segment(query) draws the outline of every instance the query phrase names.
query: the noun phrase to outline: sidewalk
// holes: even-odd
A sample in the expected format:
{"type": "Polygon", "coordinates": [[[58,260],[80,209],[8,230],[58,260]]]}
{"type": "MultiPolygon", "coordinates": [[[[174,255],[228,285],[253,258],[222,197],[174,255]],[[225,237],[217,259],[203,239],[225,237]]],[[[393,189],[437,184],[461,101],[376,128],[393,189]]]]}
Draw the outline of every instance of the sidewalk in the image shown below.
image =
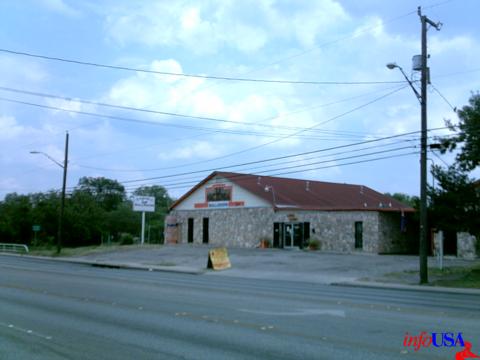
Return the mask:
{"type": "MultiPolygon", "coordinates": [[[[218,271],[207,270],[208,252],[213,246],[182,244],[183,245],[149,246],[71,258],[63,260],[86,263],[98,266],[176,272],[192,274],[203,274],[207,276],[220,276],[308,282],[333,285],[393,288],[462,293],[471,294],[480,294],[480,289],[464,289],[423,286],[418,286],[418,275],[413,273],[404,275],[400,277],[384,277],[388,273],[418,270],[418,256],[388,255],[380,255],[360,253],[348,254],[329,253],[317,251],[266,249],[228,248],[229,256],[232,267],[226,270],[218,271]]],[[[444,259],[444,266],[469,266],[480,264],[480,260],[464,260],[453,257],[444,259]]],[[[429,258],[429,267],[436,267],[436,258],[429,258]]]]}

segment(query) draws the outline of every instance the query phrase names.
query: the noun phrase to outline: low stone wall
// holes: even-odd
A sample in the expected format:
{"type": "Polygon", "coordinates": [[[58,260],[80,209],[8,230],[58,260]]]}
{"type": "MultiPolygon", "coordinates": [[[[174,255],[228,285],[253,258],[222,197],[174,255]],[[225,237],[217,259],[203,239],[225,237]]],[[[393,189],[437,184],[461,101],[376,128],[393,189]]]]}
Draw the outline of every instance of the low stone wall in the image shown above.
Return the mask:
{"type": "Polygon", "coordinates": [[[409,254],[418,253],[418,229],[414,228],[413,221],[411,218],[412,214],[405,214],[405,220],[404,229],[401,228],[402,223],[401,214],[397,212],[383,212],[379,214],[379,246],[378,253],[395,254],[409,254]]]}
{"type": "Polygon", "coordinates": [[[477,256],[476,250],[478,238],[477,240],[475,236],[463,232],[461,233],[457,233],[457,256],[462,258],[471,259],[475,259],[477,256]]]}

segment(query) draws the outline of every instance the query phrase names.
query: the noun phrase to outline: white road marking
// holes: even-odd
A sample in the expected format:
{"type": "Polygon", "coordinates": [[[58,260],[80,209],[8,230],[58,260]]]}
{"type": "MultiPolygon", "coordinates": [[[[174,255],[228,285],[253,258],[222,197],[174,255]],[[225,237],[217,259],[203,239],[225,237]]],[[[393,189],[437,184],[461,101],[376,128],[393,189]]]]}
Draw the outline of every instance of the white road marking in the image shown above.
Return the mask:
{"type": "Polygon", "coordinates": [[[344,310],[324,309],[304,309],[293,311],[267,311],[244,309],[237,309],[237,311],[245,312],[250,313],[262,315],[281,316],[301,316],[322,315],[326,315],[345,318],[346,315],[344,310]]]}
{"type": "Polygon", "coordinates": [[[26,329],[13,325],[15,324],[11,324],[1,323],[0,321],[0,326],[6,327],[13,330],[27,334],[31,335],[47,340],[52,340],[53,337],[36,332],[30,329],[26,329]]]}

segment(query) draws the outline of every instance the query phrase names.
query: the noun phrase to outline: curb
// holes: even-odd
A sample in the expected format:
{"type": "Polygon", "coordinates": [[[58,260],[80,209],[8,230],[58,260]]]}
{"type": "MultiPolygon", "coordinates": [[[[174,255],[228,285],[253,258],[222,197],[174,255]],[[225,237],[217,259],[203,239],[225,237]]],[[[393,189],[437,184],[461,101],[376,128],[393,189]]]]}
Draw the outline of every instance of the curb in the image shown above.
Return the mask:
{"type": "Polygon", "coordinates": [[[81,264],[89,266],[98,267],[117,269],[144,270],[142,271],[153,271],[188,274],[195,275],[201,275],[205,273],[206,269],[195,269],[183,267],[168,266],[170,267],[163,266],[147,265],[135,263],[123,263],[103,261],[97,261],[69,258],[59,258],[27,255],[3,253],[1,255],[30,258],[38,260],[49,261],[53,261],[69,263],[81,264]]]}
{"type": "Polygon", "coordinates": [[[410,285],[400,284],[382,283],[362,281],[348,281],[346,282],[334,282],[329,285],[334,286],[355,287],[382,289],[404,290],[407,291],[419,291],[439,293],[461,294],[468,295],[480,295],[480,289],[460,288],[438,287],[432,286],[410,285]]]}

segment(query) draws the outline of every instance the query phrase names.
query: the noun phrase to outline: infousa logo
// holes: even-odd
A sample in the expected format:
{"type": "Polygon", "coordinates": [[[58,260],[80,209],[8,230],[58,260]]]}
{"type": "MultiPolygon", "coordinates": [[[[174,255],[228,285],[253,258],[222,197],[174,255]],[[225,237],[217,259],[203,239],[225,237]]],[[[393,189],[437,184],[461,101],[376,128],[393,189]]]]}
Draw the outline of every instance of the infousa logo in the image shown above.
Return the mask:
{"type": "Polygon", "coordinates": [[[454,360],[461,360],[469,358],[480,358],[480,356],[471,351],[471,342],[465,341],[461,332],[456,333],[454,332],[436,332],[428,333],[423,331],[416,335],[412,335],[407,332],[404,337],[403,344],[406,347],[412,347],[416,351],[423,347],[428,348],[432,346],[438,348],[450,348],[454,347],[463,348],[463,350],[457,352],[454,360]]]}

